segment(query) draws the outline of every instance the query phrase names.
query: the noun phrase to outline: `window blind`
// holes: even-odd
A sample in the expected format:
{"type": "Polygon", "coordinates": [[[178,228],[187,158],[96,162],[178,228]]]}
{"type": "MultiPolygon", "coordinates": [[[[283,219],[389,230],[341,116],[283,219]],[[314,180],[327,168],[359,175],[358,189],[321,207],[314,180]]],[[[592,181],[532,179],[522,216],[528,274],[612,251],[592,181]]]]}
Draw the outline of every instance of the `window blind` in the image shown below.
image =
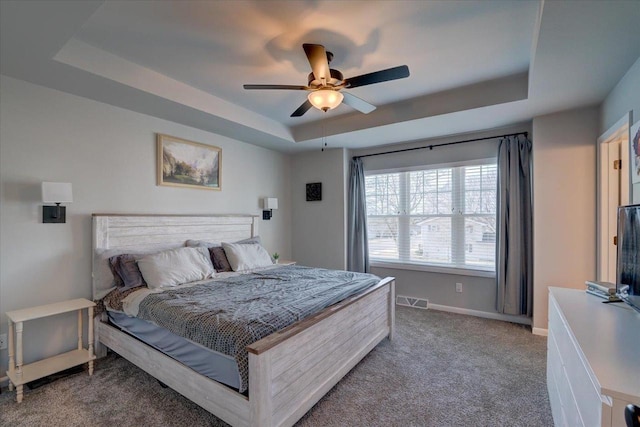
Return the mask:
{"type": "Polygon", "coordinates": [[[365,179],[370,259],[375,260],[491,271],[495,271],[496,217],[497,193],[497,167],[494,160],[481,164],[477,163],[452,167],[435,167],[418,170],[367,175],[365,179]]]}

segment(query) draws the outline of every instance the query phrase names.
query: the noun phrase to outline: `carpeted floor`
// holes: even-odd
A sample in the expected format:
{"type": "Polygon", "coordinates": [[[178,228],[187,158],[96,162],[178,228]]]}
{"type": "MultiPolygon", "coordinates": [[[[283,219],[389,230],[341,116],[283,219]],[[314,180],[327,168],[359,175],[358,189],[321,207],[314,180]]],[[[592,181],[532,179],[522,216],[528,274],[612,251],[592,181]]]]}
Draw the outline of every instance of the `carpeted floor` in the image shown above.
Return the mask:
{"type": "MultiPolygon", "coordinates": [[[[531,335],[529,328],[514,324],[443,312],[397,307],[397,338],[392,342],[385,340],[375,349],[298,422],[297,426],[553,426],[545,382],[546,338],[531,335]]],[[[23,403],[15,404],[15,394],[4,389],[0,397],[0,425],[23,426],[222,426],[226,424],[169,388],[162,388],[156,380],[122,358],[111,355],[97,363],[97,369],[92,377],[82,373],[63,378],[31,391],[27,389],[23,403]]]]}

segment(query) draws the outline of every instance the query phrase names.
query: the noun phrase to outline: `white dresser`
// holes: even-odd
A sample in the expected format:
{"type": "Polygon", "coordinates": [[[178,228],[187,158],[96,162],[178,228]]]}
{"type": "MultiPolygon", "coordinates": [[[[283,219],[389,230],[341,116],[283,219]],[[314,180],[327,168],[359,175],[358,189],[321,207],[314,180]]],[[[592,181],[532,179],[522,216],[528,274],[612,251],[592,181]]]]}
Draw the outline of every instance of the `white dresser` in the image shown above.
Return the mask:
{"type": "Polygon", "coordinates": [[[625,427],[624,408],[629,402],[640,406],[640,314],[624,303],[602,304],[603,300],[579,290],[551,287],[549,291],[549,328],[547,360],[547,383],[552,411],[555,425],[571,427],[588,426],[625,427]]]}

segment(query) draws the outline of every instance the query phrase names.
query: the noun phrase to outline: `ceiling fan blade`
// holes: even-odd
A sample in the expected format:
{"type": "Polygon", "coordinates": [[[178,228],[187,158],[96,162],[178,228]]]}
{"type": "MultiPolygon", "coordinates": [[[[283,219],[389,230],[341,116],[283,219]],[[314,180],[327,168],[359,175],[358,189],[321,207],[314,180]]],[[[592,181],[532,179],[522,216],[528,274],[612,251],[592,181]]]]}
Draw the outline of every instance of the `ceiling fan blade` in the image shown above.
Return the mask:
{"type": "Polygon", "coordinates": [[[408,67],[407,65],[400,66],[366,74],[349,78],[344,81],[346,88],[353,88],[393,80],[405,78],[410,75],[408,67]]]}
{"type": "Polygon", "coordinates": [[[361,112],[367,114],[375,110],[376,106],[373,105],[354,95],[347,92],[342,92],[343,96],[344,94],[343,103],[344,103],[361,112]]]}
{"type": "Polygon", "coordinates": [[[291,114],[291,117],[299,117],[305,114],[312,106],[311,102],[307,99],[300,107],[291,114]]]}
{"type": "Polygon", "coordinates": [[[327,59],[327,55],[324,46],[315,44],[303,44],[303,48],[310,64],[315,78],[316,79],[324,83],[328,82],[331,78],[328,60],[327,59]]]}
{"type": "Polygon", "coordinates": [[[257,84],[246,84],[242,87],[247,90],[262,89],[271,89],[294,90],[306,90],[311,89],[306,86],[292,85],[279,85],[257,84]]]}

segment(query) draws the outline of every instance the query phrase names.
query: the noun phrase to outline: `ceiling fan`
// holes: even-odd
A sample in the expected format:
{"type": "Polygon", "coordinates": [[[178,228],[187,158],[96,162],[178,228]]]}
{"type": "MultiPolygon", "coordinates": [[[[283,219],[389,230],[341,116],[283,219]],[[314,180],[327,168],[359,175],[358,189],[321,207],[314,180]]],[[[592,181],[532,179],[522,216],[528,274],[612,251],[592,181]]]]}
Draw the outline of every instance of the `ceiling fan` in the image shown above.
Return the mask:
{"type": "Polygon", "coordinates": [[[324,46],[316,44],[303,44],[303,48],[312,69],[308,77],[308,85],[272,85],[246,84],[242,87],[247,90],[262,89],[301,90],[309,91],[308,99],[296,110],[292,113],[290,117],[298,117],[303,115],[313,106],[325,112],[338,106],[342,102],[365,114],[375,110],[375,106],[347,92],[340,92],[343,90],[408,77],[410,73],[407,65],[404,65],[344,79],[341,72],[329,67],[334,54],[325,50],[324,46]]]}

